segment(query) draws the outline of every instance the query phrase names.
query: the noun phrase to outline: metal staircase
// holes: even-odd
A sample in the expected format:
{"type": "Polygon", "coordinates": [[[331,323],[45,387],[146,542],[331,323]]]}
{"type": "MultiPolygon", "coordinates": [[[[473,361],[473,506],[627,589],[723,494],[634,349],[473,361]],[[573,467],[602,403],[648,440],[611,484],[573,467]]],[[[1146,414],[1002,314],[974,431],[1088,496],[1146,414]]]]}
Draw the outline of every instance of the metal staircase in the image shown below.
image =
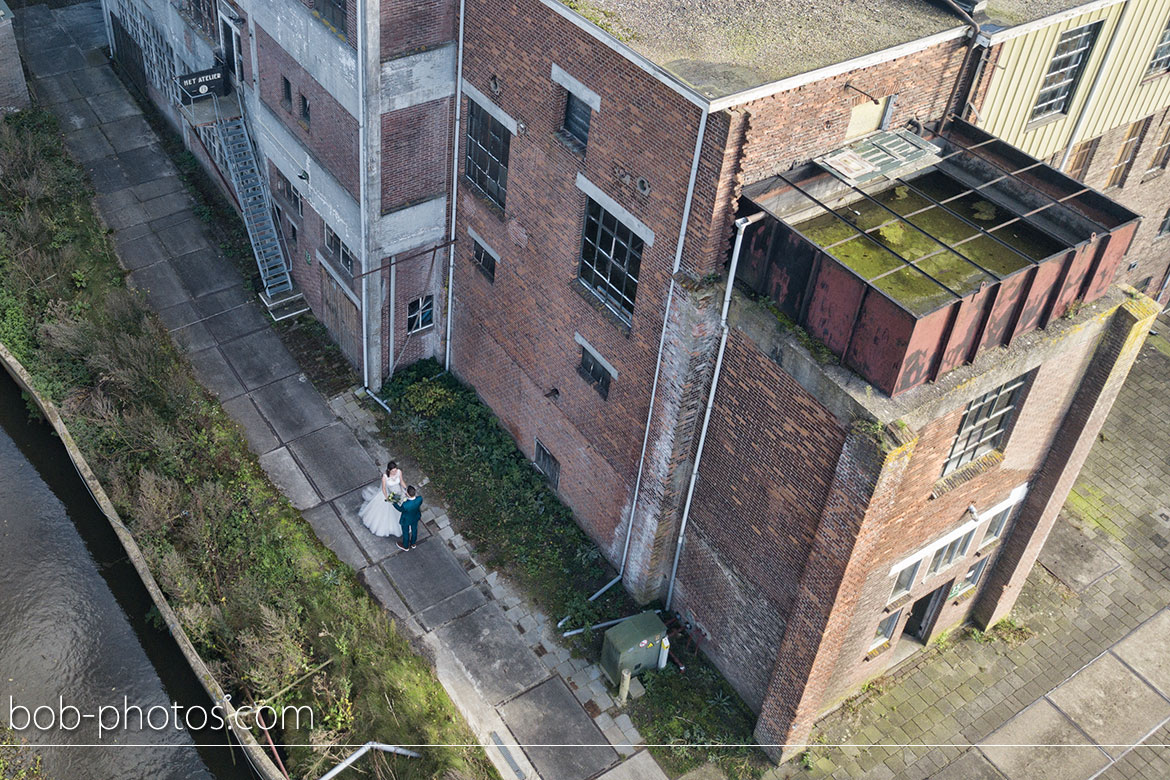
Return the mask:
{"type": "Polygon", "coordinates": [[[303,295],[295,289],[282,246],[273,211],[267,180],[259,166],[245,120],[242,106],[237,92],[236,99],[239,110],[236,117],[222,117],[218,96],[214,96],[216,116],[215,126],[238,202],[240,206],[260,274],[263,287],[262,299],[274,320],[286,319],[308,310],[303,303],[303,295]]]}

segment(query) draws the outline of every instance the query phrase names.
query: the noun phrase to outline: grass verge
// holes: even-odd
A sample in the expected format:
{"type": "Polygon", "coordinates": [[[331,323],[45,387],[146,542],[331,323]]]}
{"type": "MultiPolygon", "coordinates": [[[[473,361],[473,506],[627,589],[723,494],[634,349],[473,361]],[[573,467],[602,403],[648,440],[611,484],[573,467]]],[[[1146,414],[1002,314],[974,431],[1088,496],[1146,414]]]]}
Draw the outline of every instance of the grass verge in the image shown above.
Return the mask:
{"type": "MultiPolygon", "coordinates": [[[[474,391],[440,369],[434,360],[425,360],[397,372],[382,394],[395,413],[392,421],[381,415],[384,434],[407,447],[446,502],[458,531],[474,543],[481,562],[506,572],[546,614],[556,618],[569,614],[571,626],[585,626],[639,611],[623,588],[615,586],[595,603],[587,598],[615,574],[572,516],[474,391]]],[[[643,675],[646,694],[629,706],[629,715],[648,744],[665,745],[650,749],[672,776],[713,761],[733,778],[758,776],[769,765],[763,753],[755,747],[721,747],[725,745],[753,745],[754,715],[712,665],[699,654],[685,652],[680,643],[675,652],[683,654],[686,674],[673,667],[643,675]]],[[[600,654],[601,634],[585,633],[574,649],[596,661],[600,654]]]]}
{"type": "MultiPolygon", "coordinates": [[[[289,748],[285,761],[296,777],[317,777],[349,751],[335,745],[373,740],[404,745],[470,745],[474,740],[428,666],[362,588],[355,575],[320,544],[307,524],[266,478],[238,428],[192,377],[190,367],[138,293],[128,290],[105,231],[92,209],[92,192],[82,170],[65,153],[56,120],[47,112],[36,110],[8,115],[0,126],[0,338],[32,374],[38,391],[53,401],[141,547],[195,645],[236,701],[312,707],[314,726],[273,734],[277,742],[312,746],[289,748]]],[[[395,778],[495,777],[483,751],[470,746],[422,749],[423,760],[393,759],[374,771],[395,778]]]]}
{"type": "Polygon", "coordinates": [[[0,780],[48,780],[42,769],[40,757],[33,753],[12,730],[0,723],[0,780]]]}

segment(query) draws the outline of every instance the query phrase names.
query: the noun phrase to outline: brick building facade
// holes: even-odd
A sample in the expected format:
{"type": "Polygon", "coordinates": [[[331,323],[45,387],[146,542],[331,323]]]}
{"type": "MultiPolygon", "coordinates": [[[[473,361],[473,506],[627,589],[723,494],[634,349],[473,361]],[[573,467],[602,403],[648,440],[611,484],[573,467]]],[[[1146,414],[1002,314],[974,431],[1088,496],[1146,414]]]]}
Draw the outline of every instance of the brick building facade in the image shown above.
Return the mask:
{"type": "MultiPolygon", "coordinates": [[[[977,123],[1000,50],[970,36],[969,20],[919,0],[906,3],[902,27],[865,19],[845,37],[802,49],[792,10],[778,0],[767,37],[733,66],[714,65],[712,50],[730,50],[738,32],[704,6],[691,9],[710,39],[692,37],[686,22],[603,0],[593,22],[555,0],[220,3],[214,13],[157,15],[131,0],[109,0],[108,10],[129,33],[150,76],[148,88],[215,169],[215,134],[174,107],[173,75],[206,67],[238,44],[238,88],[270,184],[288,261],[299,290],[373,388],[397,367],[433,355],[476,389],[555,488],[640,602],[663,599],[760,717],[756,735],[779,756],[806,738],[816,717],[860,685],[962,620],[994,623],[1010,608],[1153,316],[1152,304],[1111,287],[1114,280],[1159,283],[1167,263],[1149,210],[1161,208],[1156,174],[1136,176],[1113,195],[1148,218],[1137,216],[951,115],[954,110],[977,123]],[[864,272],[834,249],[851,239],[813,240],[787,201],[807,199],[802,209],[841,221],[889,269],[864,272]],[[938,238],[893,209],[909,192],[937,217],[967,197],[984,199],[950,221],[969,225],[971,236],[938,238]],[[860,183],[831,162],[895,147],[897,164],[860,183]],[[935,201],[916,189],[931,171],[944,169],[964,194],[935,201]],[[909,259],[891,250],[907,233],[927,235],[934,248],[909,259]],[[887,221],[867,226],[862,211],[888,184],[887,221]],[[1021,249],[1025,225],[1045,251],[1021,249]],[[951,265],[924,272],[926,258],[941,254],[951,265]],[[960,246],[995,250],[974,263],[960,246]],[[926,285],[931,301],[904,297],[926,285]]],[[[1156,144],[1142,141],[1133,170],[1153,166],[1156,144]]],[[[1104,159],[1087,167],[1086,182],[1106,175],[1104,159]]],[[[1161,114],[1142,131],[1153,136],[1166,120],[1161,114]]]]}

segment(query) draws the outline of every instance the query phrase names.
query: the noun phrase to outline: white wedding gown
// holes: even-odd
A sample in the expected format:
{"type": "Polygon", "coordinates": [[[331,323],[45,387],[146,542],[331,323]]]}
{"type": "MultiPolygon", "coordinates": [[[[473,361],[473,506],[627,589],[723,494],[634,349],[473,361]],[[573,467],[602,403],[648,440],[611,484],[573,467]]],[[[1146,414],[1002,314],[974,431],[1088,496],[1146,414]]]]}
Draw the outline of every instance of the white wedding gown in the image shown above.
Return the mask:
{"type": "Polygon", "coordinates": [[[359,512],[362,522],[376,537],[401,536],[400,513],[391,502],[385,500],[384,494],[397,494],[404,498],[405,490],[398,474],[393,481],[383,473],[381,486],[371,485],[363,491],[364,503],[359,512]]]}

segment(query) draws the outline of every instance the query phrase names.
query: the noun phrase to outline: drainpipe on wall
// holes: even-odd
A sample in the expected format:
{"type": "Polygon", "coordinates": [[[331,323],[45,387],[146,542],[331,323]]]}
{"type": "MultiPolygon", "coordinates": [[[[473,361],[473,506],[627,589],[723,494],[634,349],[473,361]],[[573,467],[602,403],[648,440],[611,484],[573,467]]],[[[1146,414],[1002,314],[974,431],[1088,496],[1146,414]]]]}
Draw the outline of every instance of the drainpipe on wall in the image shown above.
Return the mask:
{"type": "MultiPolygon", "coordinates": [[[[947,103],[944,109],[944,114],[940,128],[940,132],[948,125],[952,114],[951,109],[954,105],[961,85],[970,66],[971,58],[977,46],[981,45],[981,27],[970,15],[953,0],[943,0],[947,5],[968,24],[971,29],[969,44],[961,66],[947,103]]],[[[967,102],[966,94],[963,99],[964,107],[967,102]]],[[[962,109],[954,113],[963,114],[962,109]]],[[[974,88],[974,80],[971,87],[974,88]]]]}
{"type": "MultiPolygon", "coordinates": [[[[660,376],[667,328],[676,286],[675,278],[680,268],[693,196],[709,112],[709,105],[703,105],[701,111],[688,186],[673,266],[656,360],[656,364],[640,455],[634,492],[630,506],[630,515],[627,527],[621,564],[617,575],[588,599],[593,601],[623,579],[627,564],[635,513],[640,492],[645,459],[660,376]]],[[[567,621],[567,616],[558,623],[558,628],[567,621]]]]}
{"type": "Polygon", "coordinates": [[[739,218],[735,223],[737,231],[730,264],[720,318],[721,330],[721,337],[693,466],[678,535],[664,609],[669,612],[671,607],[675,583],[695,488],[716,393],[721,373],[722,365],[730,329],[727,318],[744,234],[747,227],[763,218],[766,213],[762,211],[747,217],[739,218]]]}
{"type": "Polygon", "coordinates": [[[449,259],[447,282],[446,324],[444,366],[444,371],[451,371],[451,352],[454,266],[455,261],[457,201],[459,158],[460,124],[462,91],[461,87],[463,60],[465,0],[460,0],[459,11],[459,24],[454,99],[455,104],[452,155],[452,166],[450,220],[449,238],[451,243],[448,249],[449,259]]]}
{"type": "Polygon", "coordinates": [[[1073,150],[1078,141],[1082,129],[1110,63],[1123,27],[1132,4],[1129,0],[1125,0],[1121,13],[1111,34],[1109,43],[1098,68],[1087,96],[1070,134],[1069,140],[1057,169],[1062,172],[1065,170],[1073,150]]]}
{"type": "Polygon", "coordinates": [[[363,388],[370,389],[369,358],[368,349],[369,333],[367,307],[368,303],[368,289],[371,282],[371,276],[365,274],[369,269],[369,244],[367,208],[368,204],[368,172],[366,168],[367,152],[366,147],[367,125],[366,64],[365,59],[366,37],[366,23],[365,0],[357,0],[356,5],[358,13],[357,64],[357,74],[359,98],[359,196],[362,280],[361,291],[362,347],[363,388]]]}

